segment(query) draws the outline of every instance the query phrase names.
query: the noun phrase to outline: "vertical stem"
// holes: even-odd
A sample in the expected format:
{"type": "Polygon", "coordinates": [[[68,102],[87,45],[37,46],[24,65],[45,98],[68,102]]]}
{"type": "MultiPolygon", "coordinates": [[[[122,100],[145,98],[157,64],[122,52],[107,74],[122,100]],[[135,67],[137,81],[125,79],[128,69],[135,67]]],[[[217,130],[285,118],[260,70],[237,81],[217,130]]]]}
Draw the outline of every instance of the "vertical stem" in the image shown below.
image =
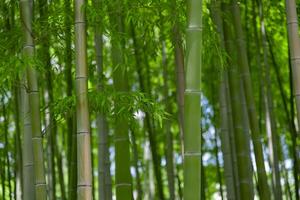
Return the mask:
{"type": "MultiPolygon", "coordinates": [[[[230,119],[231,113],[227,112],[229,111],[229,102],[227,98],[227,94],[226,87],[228,84],[226,77],[227,70],[223,69],[221,73],[220,80],[221,78],[219,91],[220,113],[220,123],[221,133],[220,131],[221,148],[223,156],[224,164],[224,171],[226,190],[227,199],[232,200],[236,199],[236,191],[235,182],[233,154],[231,146],[234,146],[233,142],[230,138],[230,119]]],[[[214,22],[216,25],[216,31],[218,32],[220,40],[220,45],[223,50],[225,50],[224,40],[223,25],[221,14],[221,0],[214,0],[212,3],[212,15],[214,22]]],[[[223,68],[221,60],[218,64],[223,68]]]]}
{"type": "MultiPolygon", "coordinates": [[[[27,66],[26,70],[27,78],[28,82],[27,83],[28,90],[27,90],[31,115],[32,142],[33,150],[34,173],[35,187],[35,195],[38,200],[46,200],[47,198],[46,184],[44,168],[43,149],[42,145],[41,124],[40,119],[39,96],[37,76],[36,70],[31,67],[33,66],[27,66]]],[[[25,57],[32,59],[34,56],[34,48],[32,26],[32,12],[33,14],[32,2],[29,0],[20,0],[21,14],[22,23],[24,32],[24,41],[23,52],[25,57]]]]}
{"type": "Polygon", "coordinates": [[[270,155],[272,170],[272,177],[275,184],[274,193],[275,198],[276,200],[280,200],[282,199],[282,195],[280,179],[279,162],[278,147],[277,149],[278,144],[277,139],[277,133],[276,128],[277,130],[276,124],[275,117],[273,109],[273,102],[272,97],[271,86],[270,67],[268,59],[268,49],[266,35],[264,20],[262,2],[259,0],[259,10],[261,30],[262,38],[263,50],[264,58],[265,72],[266,100],[265,98],[266,117],[267,133],[269,133],[269,139],[270,155]]]}
{"type": "MultiPolygon", "coordinates": [[[[16,162],[16,169],[15,176],[16,180],[15,191],[15,196],[16,200],[20,200],[23,199],[23,192],[24,192],[22,187],[23,179],[23,171],[22,167],[23,159],[22,155],[21,138],[21,129],[20,125],[21,119],[21,112],[22,114],[20,107],[20,87],[19,85],[14,87],[14,102],[15,108],[17,112],[14,114],[16,131],[15,140],[15,149],[16,149],[15,153],[16,157],[15,156],[16,162]]],[[[18,77],[16,80],[18,82],[20,81],[18,77]]]]}
{"type": "MultiPolygon", "coordinates": [[[[293,82],[292,87],[293,85],[293,91],[291,91],[293,94],[296,104],[297,114],[298,128],[300,124],[300,41],[298,33],[298,20],[295,0],[286,0],[286,5],[287,25],[288,35],[289,53],[289,57],[292,69],[291,71],[292,75],[293,82]]],[[[298,172],[299,163],[297,163],[297,159],[295,157],[294,162],[294,163],[296,171],[294,171],[295,185],[295,192],[296,200],[299,200],[299,170],[298,172]]],[[[295,110],[291,110],[292,114],[295,110]]]]}
{"type": "MultiPolygon", "coordinates": [[[[99,172],[98,181],[98,196],[99,200],[106,200],[112,199],[111,188],[111,184],[108,183],[111,182],[110,171],[109,153],[108,134],[108,128],[107,121],[103,113],[98,113],[96,121],[98,130],[98,174],[99,172]]],[[[103,86],[104,82],[103,80],[104,76],[103,71],[103,48],[102,29],[100,25],[103,24],[102,20],[100,15],[97,15],[96,23],[94,28],[95,34],[94,40],[95,46],[96,55],[97,73],[98,78],[97,81],[97,90],[101,93],[103,90],[103,86]]],[[[94,7],[98,10],[101,10],[101,6],[103,6],[102,0],[94,0],[93,3],[94,7]]]]}
{"type": "Polygon", "coordinates": [[[184,200],[197,200],[201,199],[201,131],[200,127],[201,119],[201,109],[200,105],[201,95],[200,85],[201,81],[201,60],[202,38],[202,0],[188,0],[188,25],[187,30],[186,67],[186,86],[184,94],[184,166],[184,200]]]}
{"type": "MultiPolygon", "coordinates": [[[[118,200],[128,199],[128,200],[132,199],[132,183],[130,169],[130,154],[129,147],[130,145],[128,127],[128,121],[122,117],[118,117],[115,121],[115,136],[114,140],[115,146],[115,156],[116,174],[115,178],[116,198],[118,200]]],[[[123,16],[124,6],[123,1],[117,0],[111,4],[110,10],[111,14],[109,19],[112,27],[113,27],[111,41],[112,60],[113,68],[113,77],[114,87],[116,91],[121,92],[127,92],[128,90],[127,69],[125,64],[124,66],[124,57],[123,48],[125,48],[124,31],[124,21],[123,16]]],[[[115,102],[116,107],[120,107],[121,105],[115,102]]]]}
{"type": "MultiPolygon", "coordinates": [[[[56,175],[55,160],[57,148],[58,148],[56,144],[57,128],[56,122],[54,116],[53,110],[51,106],[47,106],[49,107],[49,123],[48,121],[49,131],[48,137],[49,145],[47,146],[49,153],[49,167],[50,171],[49,182],[49,200],[56,200],[57,193],[56,190],[56,175]]],[[[38,51],[38,54],[41,59],[41,61],[46,69],[46,86],[48,99],[46,100],[47,104],[53,104],[54,100],[53,83],[52,78],[51,59],[49,50],[50,46],[50,42],[49,40],[50,36],[48,32],[44,32],[41,34],[40,45],[40,51],[38,51]]],[[[38,5],[39,3],[40,25],[42,27],[48,27],[48,2],[45,0],[39,0],[38,5]]],[[[62,178],[64,177],[59,177],[62,178]]]]}
{"type": "MultiPolygon", "coordinates": [[[[236,148],[237,163],[238,167],[238,172],[240,191],[240,197],[244,200],[249,199],[253,199],[253,186],[252,177],[250,177],[248,172],[251,165],[250,156],[247,151],[246,146],[248,142],[243,132],[243,123],[241,115],[243,112],[243,108],[241,96],[240,91],[240,81],[238,74],[238,70],[236,62],[237,60],[236,50],[234,45],[233,36],[233,30],[232,30],[228,19],[224,21],[224,31],[225,45],[227,52],[231,57],[227,59],[230,65],[229,70],[229,77],[230,95],[232,103],[232,111],[234,128],[234,132],[236,148]]],[[[225,4],[224,8],[226,16],[230,16],[230,8],[225,4]]]]}
{"type": "MultiPolygon", "coordinates": [[[[174,170],[173,148],[173,136],[171,130],[171,121],[166,119],[165,123],[166,143],[165,147],[166,155],[166,159],[168,184],[169,194],[170,194],[169,198],[171,199],[175,199],[174,170]]],[[[166,54],[165,43],[163,35],[162,38],[162,56],[163,74],[164,90],[164,94],[166,110],[169,113],[171,113],[171,104],[168,92],[169,92],[168,79],[167,61],[166,54]]]]}
{"type": "Polygon", "coordinates": [[[92,200],[92,178],[91,155],[91,150],[89,114],[88,103],[88,75],[87,60],[86,37],[86,31],[85,10],[84,8],[85,4],[85,0],[75,0],[75,47],[76,57],[75,55],[76,63],[76,96],[77,140],[77,172],[78,176],[77,185],[77,190],[78,200],[92,200]]]}
{"type": "Polygon", "coordinates": [[[34,180],[33,155],[32,136],[31,123],[30,119],[31,117],[31,113],[29,108],[28,95],[25,88],[26,82],[26,78],[24,75],[22,82],[21,94],[22,104],[21,111],[22,115],[22,121],[23,143],[23,156],[22,154],[23,160],[23,199],[26,200],[35,200],[35,195],[34,180]]]}
{"type": "Polygon", "coordinates": [[[270,199],[270,194],[264,162],[263,152],[261,138],[259,130],[259,125],[257,117],[255,103],[252,89],[251,80],[249,69],[248,58],[247,56],[246,45],[242,28],[240,10],[239,6],[236,0],[232,0],[233,11],[234,17],[234,24],[237,40],[238,56],[240,75],[242,77],[244,88],[249,117],[251,130],[252,135],[251,133],[253,144],[256,164],[258,176],[259,197],[266,200],[270,199]]]}

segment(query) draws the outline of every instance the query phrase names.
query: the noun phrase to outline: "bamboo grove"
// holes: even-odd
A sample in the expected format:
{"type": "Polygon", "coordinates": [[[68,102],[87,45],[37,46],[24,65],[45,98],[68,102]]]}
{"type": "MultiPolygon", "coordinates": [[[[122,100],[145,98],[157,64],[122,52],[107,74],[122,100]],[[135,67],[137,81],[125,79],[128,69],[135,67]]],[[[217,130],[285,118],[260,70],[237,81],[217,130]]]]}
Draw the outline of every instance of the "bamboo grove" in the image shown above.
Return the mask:
{"type": "Polygon", "coordinates": [[[300,200],[300,40],[299,36],[300,2],[295,0],[240,0],[73,0],[1,0],[0,8],[0,199],[7,200],[165,200],[226,200],[300,200]]]}

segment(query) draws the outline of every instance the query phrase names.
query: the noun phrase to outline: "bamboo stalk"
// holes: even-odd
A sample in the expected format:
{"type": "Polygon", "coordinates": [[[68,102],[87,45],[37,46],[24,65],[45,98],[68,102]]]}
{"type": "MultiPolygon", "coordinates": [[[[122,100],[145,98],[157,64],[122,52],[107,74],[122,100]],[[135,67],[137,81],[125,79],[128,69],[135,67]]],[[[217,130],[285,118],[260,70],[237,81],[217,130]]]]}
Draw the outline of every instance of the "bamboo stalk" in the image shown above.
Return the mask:
{"type": "Polygon", "coordinates": [[[30,117],[31,119],[31,112],[30,114],[28,95],[25,89],[26,82],[26,78],[25,75],[22,81],[23,85],[24,85],[21,90],[21,98],[22,102],[21,110],[22,122],[23,142],[23,146],[22,144],[23,150],[22,154],[23,160],[23,184],[22,182],[23,188],[23,199],[26,200],[34,200],[35,198],[35,194],[34,181],[31,181],[35,179],[34,178],[33,159],[32,134],[30,117]]]}
{"type": "MultiPolygon", "coordinates": [[[[297,117],[298,127],[300,124],[300,41],[298,33],[298,20],[295,0],[286,0],[286,5],[287,27],[288,34],[289,54],[289,58],[292,68],[293,91],[291,91],[293,94],[296,104],[297,113],[297,117]]],[[[300,199],[299,188],[299,163],[297,162],[298,158],[294,158],[295,172],[294,170],[295,186],[295,195],[297,200],[300,199]]],[[[290,112],[294,112],[293,110],[290,112]]]]}
{"type": "MultiPolygon", "coordinates": [[[[14,87],[14,104],[15,108],[18,112],[14,114],[15,126],[16,126],[15,145],[16,164],[15,179],[16,177],[15,191],[15,199],[19,200],[23,199],[23,169],[22,165],[23,161],[22,150],[21,137],[22,130],[21,129],[21,117],[22,111],[20,103],[20,87],[19,85],[14,87]]],[[[20,81],[18,77],[15,81],[20,81]]]]}
{"type": "Polygon", "coordinates": [[[273,107],[273,101],[271,89],[270,67],[268,59],[268,49],[266,36],[264,20],[262,2],[258,0],[259,4],[259,11],[261,30],[263,50],[265,70],[265,88],[266,86],[265,99],[266,119],[267,131],[269,139],[270,156],[272,171],[272,175],[273,181],[275,184],[274,192],[274,196],[276,200],[280,200],[282,199],[282,195],[280,179],[279,162],[278,147],[277,149],[278,144],[277,139],[277,130],[274,112],[273,107]]]}
{"type": "Polygon", "coordinates": [[[270,193],[265,169],[261,138],[259,130],[259,125],[257,117],[255,103],[252,88],[247,54],[245,41],[241,23],[240,9],[238,4],[236,0],[232,0],[233,11],[234,19],[234,24],[237,40],[238,56],[240,75],[242,77],[244,88],[249,117],[251,130],[251,133],[253,144],[256,164],[258,176],[259,194],[261,198],[266,200],[270,199],[270,193]]]}
{"type": "MultiPolygon", "coordinates": [[[[227,70],[223,68],[225,66],[221,66],[222,69],[220,79],[221,79],[220,84],[219,92],[220,112],[220,125],[221,131],[220,135],[221,143],[221,148],[223,156],[224,164],[224,171],[226,190],[227,199],[232,200],[237,199],[236,195],[237,191],[236,187],[233,187],[236,185],[234,177],[234,167],[233,154],[231,146],[233,142],[230,138],[230,122],[229,118],[232,114],[228,112],[229,110],[229,103],[227,97],[227,92],[226,85],[228,85],[226,77],[227,70]]],[[[214,22],[216,25],[216,30],[219,35],[220,41],[220,45],[223,50],[225,50],[224,37],[223,28],[223,24],[221,14],[221,1],[218,0],[214,0],[211,7],[212,15],[214,22]]],[[[221,65],[222,65],[221,61],[219,63],[221,65]]]]}
{"type": "MultiPolygon", "coordinates": [[[[116,168],[115,175],[115,179],[116,199],[119,200],[128,199],[128,200],[132,199],[132,183],[130,169],[130,157],[129,144],[130,146],[128,127],[128,121],[120,116],[115,119],[115,134],[114,138],[115,148],[115,162],[116,168]]],[[[124,58],[123,49],[125,45],[124,39],[122,38],[125,30],[124,28],[123,13],[124,5],[122,0],[118,0],[113,2],[110,8],[111,15],[109,17],[111,25],[113,28],[111,40],[111,48],[113,71],[114,69],[113,76],[114,87],[116,91],[121,92],[128,92],[127,68],[124,64],[124,58]]],[[[115,102],[116,107],[122,106],[116,102],[115,102]]]]}
{"type": "MultiPolygon", "coordinates": [[[[31,115],[31,121],[32,137],[33,155],[34,171],[35,189],[35,193],[36,199],[43,200],[47,200],[47,194],[46,189],[47,187],[45,178],[44,165],[43,152],[41,130],[40,114],[39,105],[39,95],[37,77],[36,71],[31,66],[27,66],[26,71],[28,83],[27,84],[28,89],[27,90],[31,115]]],[[[24,55],[28,58],[33,58],[34,54],[34,48],[32,26],[32,12],[33,14],[32,2],[29,0],[20,0],[21,16],[24,33],[24,41],[23,51],[24,55]]]]}
{"type": "Polygon", "coordinates": [[[201,81],[201,60],[202,38],[202,0],[188,0],[188,23],[186,40],[187,44],[186,53],[186,87],[184,93],[184,192],[183,190],[185,200],[197,200],[201,199],[201,131],[200,127],[201,113],[200,103],[201,97],[201,89],[200,85],[201,81]]]}
{"type": "Polygon", "coordinates": [[[227,51],[231,58],[227,58],[230,65],[229,70],[229,77],[230,95],[232,103],[232,109],[235,141],[236,147],[237,165],[239,181],[240,193],[240,198],[244,200],[249,199],[253,199],[253,186],[252,177],[250,177],[248,172],[251,165],[250,156],[245,148],[248,143],[246,138],[243,132],[243,124],[242,117],[243,109],[241,96],[240,91],[240,83],[238,74],[237,61],[237,57],[233,39],[233,31],[230,27],[230,21],[231,17],[229,5],[224,5],[224,14],[229,17],[224,20],[224,30],[225,46],[227,51]]]}
{"type": "Polygon", "coordinates": [[[92,177],[91,156],[90,125],[89,120],[88,97],[87,98],[88,90],[88,76],[86,44],[86,39],[85,10],[84,8],[85,4],[85,0],[75,0],[75,48],[76,70],[76,102],[77,134],[77,165],[78,167],[77,172],[78,176],[77,185],[77,196],[78,200],[92,200],[92,177]]]}

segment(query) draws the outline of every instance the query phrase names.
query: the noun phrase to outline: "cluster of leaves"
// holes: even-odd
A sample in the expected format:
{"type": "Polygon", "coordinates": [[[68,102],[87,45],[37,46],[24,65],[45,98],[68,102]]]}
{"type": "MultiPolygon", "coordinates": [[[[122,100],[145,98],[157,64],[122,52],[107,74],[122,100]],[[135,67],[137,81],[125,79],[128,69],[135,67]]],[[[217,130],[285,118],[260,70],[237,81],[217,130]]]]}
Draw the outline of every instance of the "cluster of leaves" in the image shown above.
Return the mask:
{"type": "Polygon", "coordinates": [[[102,113],[108,117],[115,119],[120,119],[125,118],[130,120],[128,121],[132,121],[136,120],[135,114],[141,111],[145,113],[150,113],[156,121],[157,120],[161,125],[164,118],[166,118],[167,114],[164,110],[162,106],[146,96],[144,93],[138,92],[125,92],[103,91],[105,92],[89,91],[89,102],[91,111],[98,112],[102,113]]]}
{"type": "MultiPolygon", "coordinates": [[[[92,90],[88,93],[89,103],[90,112],[98,113],[102,113],[107,117],[113,119],[126,119],[130,121],[137,120],[136,113],[142,112],[146,113],[150,113],[157,122],[162,126],[162,121],[166,118],[168,114],[164,111],[163,106],[152,100],[147,97],[144,93],[138,92],[122,92],[106,91],[100,92],[92,90]]],[[[76,96],[70,96],[59,99],[50,105],[54,113],[54,117],[56,121],[61,121],[75,112],[76,100],[76,96]]]]}

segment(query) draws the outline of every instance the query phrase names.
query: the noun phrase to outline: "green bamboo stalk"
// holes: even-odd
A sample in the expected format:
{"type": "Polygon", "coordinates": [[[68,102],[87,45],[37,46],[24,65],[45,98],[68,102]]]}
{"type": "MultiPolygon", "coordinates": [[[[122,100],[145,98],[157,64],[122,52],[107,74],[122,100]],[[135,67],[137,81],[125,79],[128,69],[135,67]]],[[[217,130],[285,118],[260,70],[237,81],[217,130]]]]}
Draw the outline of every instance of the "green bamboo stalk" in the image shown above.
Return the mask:
{"type": "MultiPolygon", "coordinates": [[[[57,148],[56,142],[57,128],[56,121],[54,118],[53,108],[48,105],[49,109],[48,132],[47,136],[48,136],[49,145],[47,146],[49,155],[49,172],[50,172],[48,189],[49,195],[49,200],[56,200],[57,193],[56,190],[56,173],[55,160],[57,148]]],[[[45,100],[47,105],[53,104],[54,100],[53,88],[52,73],[51,67],[50,46],[50,42],[49,40],[50,36],[48,32],[43,32],[40,37],[40,47],[37,53],[41,59],[41,64],[42,62],[44,66],[46,71],[46,88],[48,96],[45,100]]],[[[39,19],[39,23],[40,27],[48,27],[48,4],[46,0],[39,0],[38,2],[40,18],[39,19]]],[[[64,177],[59,177],[62,178],[64,177]]]]}
{"type": "MultiPolygon", "coordinates": [[[[115,163],[116,167],[115,176],[116,199],[119,200],[128,199],[128,200],[132,199],[132,183],[130,169],[130,153],[129,149],[130,141],[129,143],[128,123],[125,119],[121,117],[117,117],[115,120],[115,136],[114,140],[115,146],[115,163]]],[[[114,87],[116,91],[121,92],[127,92],[128,90],[127,70],[124,64],[124,56],[123,52],[124,44],[124,39],[122,38],[124,33],[123,11],[124,7],[123,1],[117,0],[110,5],[110,13],[111,11],[110,20],[111,26],[113,27],[111,41],[112,60],[113,68],[113,77],[114,87]]],[[[115,101],[116,107],[121,106],[115,101]]]]}
{"type": "Polygon", "coordinates": [[[179,29],[178,15],[177,11],[176,0],[173,0],[170,7],[173,19],[175,20],[174,25],[172,32],[172,41],[174,48],[175,65],[176,77],[176,86],[178,113],[178,124],[180,133],[180,137],[181,153],[183,157],[184,142],[183,138],[184,132],[183,134],[184,114],[184,93],[185,83],[184,62],[184,56],[182,44],[182,40],[181,35],[179,29]]]}
{"type": "MultiPolygon", "coordinates": [[[[14,187],[14,196],[16,200],[20,200],[22,199],[23,191],[22,182],[23,184],[23,172],[22,163],[23,163],[22,159],[21,134],[21,117],[22,119],[20,105],[21,101],[20,96],[20,82],[19,75],[15,75],[15,82],[13,87],[13,91],[14,107],[16,111],[14,114],[15,132],[15,137],[14,135],[15,142],[14,147],[15,161],[16,159],[15,165],[14,176],[15,174],[14,187]]],[[[10,10],[8,9],[6,17],[7,17],[10,22],[10,26],[6,28],[10,29],[15,27],[15,11],[16,3],[17,2],[13,1],[10,6],[10,10]]]]}
{"type": "MultiPolygon", "coordinates": [[[[44,165],[43,152],[41,130],[40,114],[39,105],[39,97],[37,77],[36,72],[31,66],[27,66],[26,70],[27,78],[27,87],[28,87],[27,91],[29,98],[29,103],[31,115],[32,140],[34,168],[35,192],[36,199],[43,200],[47,200],[47,193],[46,189],[47,187],[45,178],[44,165]]],[[[24,55],[28,58],[33,58],[34,54],[34,48],[32,26],[32,2],[29,0],[20,0],[21,16],[24,34],[24,41],[23,51],[24,55]]]]}
{"type": "Polygon", "coordinates": [[[234,174],[233,172],[234,170],[232,154],[230,146],[229,126],[229,124],[227,116],[228,110],[227,112],[228,106],[226,100],[225,76],[222,76],[220,86],[220,94],[221,124],[221,146],[223,155],[224,163],[224,170],[225,180],[227,195],[227,199],[230,200],[234,200],[238,198],[236,198],[235,183],[234,174]]]}
{"type": "MultiPolygon", "coordinates": [[[[103,113],[98,113],[96,121],[98,130],[98,174],[99,172],[98,181],[98,196],[99,200],[112,200],[111,183],[110,166],[109,155],[108,132],[108,128],[107,121],[103,113]]],[[[103,71],[103,47],[102,30],[101,26],[102,22],[100,15],[98,15],[96,21],[94,28],[95,34],[94,39],[96,56],[97,72],[98,79],[97,80],[97,90],[102,93],[103,87],[103,76],[104,78],[103,71]]],[[[93,0],[93,4],[96,10],[101,10],[102,2],[101,0],[93,0]]]]}
{"type": "MultiPolygon", "coordinates": [[[[169,199],[175,199],[175,189],[174,170],[173,145],[173,136],[171,130],[171,121],[166,119],[165,123],[166,143],[165,148],[167,171],[168,186],[169,192],[169,199]]],[[[163,40],[162,47],[162,58],[163,72],[164,92],[166,111],[171,114],[171,103],[169,99],[170,99],[168,94],[169,90],[168,81],[168,74],[166,58],[166,49],[164,41],[163,40]]]]}
{"type": "Polygon", "coordinates": [[[89,120],[88,97],[87,98],[88,90],[88,77],[86,39],[86,31],[85,10],[84,8],[85,4],[85,0],[75,0],[75,48],[76,70],[76,99],[77,137],[77,165],[78,167],[77,172],[78,176],[77,185],[77,195],[78,200],[92,200],[92,177],[91,156],[90,125],[89,120]]]}
{"type": "MultiPolygon", "coordinates": [[[[70,113],[67,117],[66,121],[68,133],[67,131],[67,148],[68,182],[68,198],[76,200],[77,198],[76,188],[77,184],[77,159],[76,161],[77,155],[76,130],[76,124],[75,113],[70,113]]],[[[71,50],[72,41],[71,30],[73,9],[72,8],[72,0],[64,0],[64,10],[65,16],[64,20],[65,34],[65,50],[64,54],[65,60],[65,77],[67,86],[66,91],[68,97],[71,97],[73,92],[72,68],[72,48],[71,50]]]]}
{"type": "MultiPolygon", "coordinates": [[[[234,135],[233,115],[232,102],[230,94],[230,90],[228,73],[228,69],[227,69],[224,74],[224,78],[226,93],[226,101],[228,109],[227,110],[228,125],[229,135],[230,145],[232,160],[232,167],[234,178],[235,193],[236,199],[241,199],[240,194],[240,188],[238,170],[238,166],[236,150],[236,139],[234,135]]],[[[225,37],[224,39],[224,47],[225,45],[225,37]]]]}
{"type": "Polygon", "coordinates": [[[23,160],[23,184],[22,182],[23,190],[23,199],[26,200],[34,200],[35,198],[34,178],[33,159],[32,135],[31,124],[30,117],[31,119],[31,112],[30,114],[28,95],[25,88],[26,82],[26,78],[25,75],[22,81],[23,86],[21,89],[21,98],[22,102],[21,109],[22,123],[23,141],[22,150],[23,148],[23,156],[22,154],[23,160]]]}
{"type": "Polygon", "coordinates": [[[184,200],[197,200],[201,199],[201,131],[200,127],[201,113],[200,103],[201,97],[201,89],[200,85],[201,81],[201,60],[202,38],[202,0],[188,0],[188,23],[186,41],[187,46],[186,51],[186,86],[184,94],[184,166],[184,200]]]}
{"type": "MultiPolygon", "coordinates": [[[[232,152],[231,143],[234,143],[230,139],[230,129],[229,125],[230,121],[228,116],[231,116],[231,113],[228,114],[229,107],[227,97],[226,85],[228,85],[226,77],[227,69],[222,69],[220,77],[221,81],[220,82],[219,94],[220,110],[220,125],[221,131],[220,135],[221,143],[221,148],[223,156],[224,164],[224,171],[226,190],[227,199],[232,200],[237,199],[236,194],[236,187],[233,187],[236,185],[234,177],[234,164],[232,152]]],[[[224,40],[223,25],[221,13],[221,2],[218,0],[214,0],[211,7],[212,15],[214,22],[216,25],[216,31],[218,32],[220,40],[220,45],[223,50],[225,50],[224,40]]],[[[221,60],[218,65],[222,66],[221,60]]]]}
{"type": "MultiPolygon", "coordinates": [[[[20,102],[20,87],[21,86],[18,85],[14,86],[14,106],[17,112],[14,115],[15,125],[16,129],[15,138],[15,148],[16,162],[15,177],[16,181],[15,188],[15,196],[16,200],[21,200],[23,196],[23,189],[22,185],[23,181],[23,170],[22,166],[23,160],[22,154],[21,139],[21,119],[22,118],[21,114],[22,114],[20,102]]],[[[20,81],[17,75],[16,81],[20,83],[20,81]]]]}
{"type": "MultiPolygon", "coordinates": [[[[73,123],[75,119],[74,113],[70,113],[67,117],[66,121],[68,133],[67,131],[67,146],[68,180],[68,195],[69,199],[73,199],[76,200],[76,188],[77,178],[76,159],[77,155],[76,154],[76,137],[75,124],[73,123]]],[[[72,68],[72,51],[71,46],[72,42],[71,33],[72,18],[73,10],[71,5],[72,0],[64,0],[64,23],[65,31],[64,29],[65,35],[65,50],[64,54],[65,68],[64,74],[65,72],[66,86],[67,84],[66,92],[68,97],[71,97],[73,92],[72,68]]]]}
{"type": "Polygon", "coordinates": [[[235,195],[236,199],[241,199],[240,194],[240,188],[238,170],[238,166],[236,150],[236,139],[234,135],[233,116],[232,103],[230,94],[230,90],[228,74],[228,69],[224,74],[225,87],[226,91],[226,101],[228,109],[227,110],[228,125],[229,137],[230,146],[232,161],[232,168],[234,177],[235,195]]]}
{"type": "MultiPolygon", "coordinates": [[[[295,183],[295,190],[297,190],[298,186],[297,180],[298,168],[297,146],[296,143],[296,129],[294,121],[291,119],[292,117],[290,114],[288,107],[287,96],[284,91],[283,83],[278,64],[275,59],[275,57],[274,53],[272,49],[272,43],[269,38],[267,34],[266,34],[269,46],[269,52],[271,56],[272,63],[274,67],[277,81],[279,86],[282,101],[286,115],[286,122],[288,125],[289,130],[291,139],[292,139],[292,144],[289,149],[291,149],[291,153],[293,160],[293,172],[295,183]]],[[[288,194],[290,194],[290,188],[288,185],[288,180],[287,182],[287,186],[288,194]]],[[[290,197],[292,196],[291,194],[290,197]]]]}
{"type": "Polygon", "coordinates": [[[299,63],[300,57],[300,41],[298,33],[298,20],[296,8],[296,4],[295,0],[286,0],[286,9],[287,21],[288,39],[290,52],[290,56],[289,58],[291,61],[293,72],[293,83],[294,89],[293,94],[296,102],[297,114],[298,124],[300,124],[300,71],[300,61],[299,63]]]}
{"type": "Polygon", "coordinates": [[[277,130],[274,112],[273,107],[273,102],[271,88],[270,67],[268,59],[268,50],[264,20],[262,3],[260,0],[258,1],[259,7],[259,11],[261,30],[263,50],[265,70],[265,84],[264,84],[266,88],[265,95],[266,122],[267,127],[267,131],[269,139],[270,157],[271,161],[272,173],[273,182],[275,183],[274,192],[274,196],[276,200],[280,200],[282,199],[282,195],[280,179],[279,162],[278,147],[277,149],[278,144],[277,139],[277,130]]]}
{"type": "MultiPolygon", "coordinates": [[[[167,119],[164,124],[165,124],[164,129],[166,135],[165,138],[165,153],[166,159],[167,175],[169,194],[169,199],[175,199],[175,183],[174,172],[175,174],[174,168],[173,141],[173,134],[171,130],[171,121],[167,119]]],[[[169,95],[168,68],[168,62],[166,48],[165,36],[163,24],[163,18],[161,10],[159,13],[160,19],[160,36],[161,50],[162,62],[161,62],[163,70],[163,82],[164,88],[163,86],[164,102],[167,114],[168,113],[172,113],[172,109],[169,95]]]]}
{"type": "MultiPolygon", "coordinates": [[[[165,148],[164,146],[165,152],[166,161],[167,175],[168,185],[169,195],[169,199],[175,199],[175,179],[174,172],[175,174],[174,167],[174,157],[173,153],[174,149],[173,140],[173,134],[171,130],[171,120],[167,119],[164,124],[165,138],[165,148]]],[[[161,62],[163,70],[163,83],[164,87],[163,88],[164,102],[166,109],[167,114],[168,113],[172,113],[172,109],[169,95],[168,66],[168,60],[167,56],[166,47],[164,28],[163,23],[164,23],[161,9],[159,12],[160,30],[160,36],[161,50],[162,62],[161,62]]],[[[180,121],[179,123],[179,129],[180,127],[180,121]]]]}
{"type": "Polygon", "coordinates": [[[259,125],[256,112],[255,103],[252,89],[251,80],[248,61],[245,41],[241,23],[240,9],[238,4],[236,0],[232,0],[233,11],[234,19],[234,24],[237,40],[238,56],[240,75],[242,77],[244,88],[249,117],[251,130],[252,135],[251,133],[253,144],[255,157],[258,176],[259,197],[266,200],[270,199],[270,193],[265,169],[263,153],[260,133],[259,129],[259,125]]]}
{"type": "MultiPolygon", "coordinates": [[[[298,33],[298,20],[295,0],[286,0],[286,5],[287,27],[288,35],[289,53],[289,57],[292,68],[293,90],[292,92],[296,103],[298,126],[300,123],[300,41],[298,33]]],[[[298,159],[296,156],[294,159],[295,170],[296,169],[294,172],[295,173],[294,178],[295,176],[295,195],[297,200],[298,200],[300,195],[299,192],[299,170],[298,172],[299,164],[298,159]]],[[[294,112],[293,110],[290,112],[294,112]]]]}
{"type": "Polygon", "coordinates": [[[248,153],[246,148],[245,148],[248,143],[246,138],[243,132],[243,123],[241,113],[243,113],[243,108],[240,90],[240,83],[239,79],[237,66],[236,62],[237,58],[236,51],[234,44],[233,35],[233,31],[231,28],[230,20],[231,18],[230,9],[226,4],[224,7],[225,12],[224,15],[229,17],[224,20],[224,30],[225,46],[229,56],[228,61],[230,65],[229,70],[229,75],[230,95],[232,103],[232,110],[234,126],[234,132],[236,148],[236,153],[238,165],[238,172],[240,191],[240,198],[244,200],[249,199],[254,199],[252,178],[248,172],[251,165],[250,155],[248,153]]]}

